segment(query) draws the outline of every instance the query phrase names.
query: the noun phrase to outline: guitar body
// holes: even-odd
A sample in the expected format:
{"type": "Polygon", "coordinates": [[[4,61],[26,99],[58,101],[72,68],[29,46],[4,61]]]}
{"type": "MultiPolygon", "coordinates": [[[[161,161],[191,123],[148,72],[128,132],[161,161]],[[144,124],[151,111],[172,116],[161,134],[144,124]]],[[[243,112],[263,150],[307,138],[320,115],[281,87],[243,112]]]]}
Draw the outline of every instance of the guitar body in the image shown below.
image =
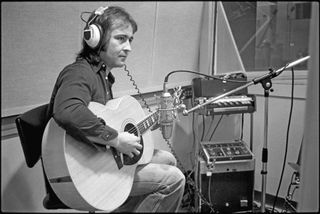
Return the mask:
{"type": "MultiPolygon", "coordinates": [[[[131,190],[136,167],[139,164],[148,163],[152,158],[154,147],[152,140],[150,131],[146,131],[141,137],[139,131],[137,135],[142,139],[143,150],[139,159],[128,165],[124,164],[120,169],[110,148],[105,151],[100,151],[90,144],[78,141],[66,133],[65,130],[58,126],[52,117],[44,130],[42,149],[42,155],[44,168],[50,184],[59,199],[68,206],[75,209],[89,211],[102,210],[110,212],[123,204],[127,198],[131,190]]],[[[133,127],[146,116],[138,101],[130,96],[124,96],[119,98],[111,100],[105,105],[93,102],[90,103],[88,107],[91,111],[106,122],[106,124],[114,128],[120,132],[133,127]]]]}

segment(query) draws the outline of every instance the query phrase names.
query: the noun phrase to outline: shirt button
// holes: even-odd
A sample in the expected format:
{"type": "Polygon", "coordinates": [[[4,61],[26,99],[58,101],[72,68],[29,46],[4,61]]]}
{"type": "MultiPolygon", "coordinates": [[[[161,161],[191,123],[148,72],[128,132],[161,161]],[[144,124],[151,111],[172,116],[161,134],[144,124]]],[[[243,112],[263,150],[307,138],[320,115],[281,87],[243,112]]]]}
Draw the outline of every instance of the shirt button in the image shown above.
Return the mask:
{"type": "Polygon", "coordinates": [[[102,136],[103,139],[108,140],[109,140],[110,135],[106,133],[105,132],[102,136]]]}

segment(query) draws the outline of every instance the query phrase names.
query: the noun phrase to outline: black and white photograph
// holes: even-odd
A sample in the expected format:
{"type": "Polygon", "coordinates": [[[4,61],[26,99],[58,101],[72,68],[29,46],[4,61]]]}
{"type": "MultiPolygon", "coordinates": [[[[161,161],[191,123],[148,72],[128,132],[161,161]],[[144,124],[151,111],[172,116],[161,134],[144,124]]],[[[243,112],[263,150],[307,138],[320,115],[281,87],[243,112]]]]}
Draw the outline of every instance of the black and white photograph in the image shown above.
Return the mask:
{"type": "Polygon", "coordinates": [[[1,212],[7,213],[319,213],[319,2],[315,1],[1,1],[1,212]]]}

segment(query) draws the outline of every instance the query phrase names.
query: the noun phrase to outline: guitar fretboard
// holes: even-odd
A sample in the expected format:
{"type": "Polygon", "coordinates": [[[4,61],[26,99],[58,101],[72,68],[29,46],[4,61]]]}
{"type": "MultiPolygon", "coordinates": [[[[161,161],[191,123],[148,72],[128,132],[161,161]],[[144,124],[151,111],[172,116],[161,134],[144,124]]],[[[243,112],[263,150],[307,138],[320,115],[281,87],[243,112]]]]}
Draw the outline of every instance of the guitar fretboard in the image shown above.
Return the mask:
{"type": "Polygon", "coordinates": [[[152,126],[156,123],[157,123],[159,117],[158,112],[159,111],[157,111],[153,113],[148,116],[140,122],[137,125],[137,126],[141,135],[142,134],[145,132],[152,126]]]}

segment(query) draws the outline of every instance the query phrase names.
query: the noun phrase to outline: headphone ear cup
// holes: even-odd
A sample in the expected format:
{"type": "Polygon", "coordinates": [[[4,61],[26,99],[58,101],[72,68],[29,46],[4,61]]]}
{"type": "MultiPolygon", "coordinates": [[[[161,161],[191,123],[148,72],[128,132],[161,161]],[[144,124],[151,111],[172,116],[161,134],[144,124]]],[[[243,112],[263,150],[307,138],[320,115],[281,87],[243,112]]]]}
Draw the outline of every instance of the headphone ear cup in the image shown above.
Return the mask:
{"type": "Polygon", "coordinates": [[[88,28],[84,29],[83,36],[84,39],[88,46],[94,49],[94,48],[98,47],[101,41],[102,32],[102,28],[98,25],[94,24],[91,24],[88,28]]]}

